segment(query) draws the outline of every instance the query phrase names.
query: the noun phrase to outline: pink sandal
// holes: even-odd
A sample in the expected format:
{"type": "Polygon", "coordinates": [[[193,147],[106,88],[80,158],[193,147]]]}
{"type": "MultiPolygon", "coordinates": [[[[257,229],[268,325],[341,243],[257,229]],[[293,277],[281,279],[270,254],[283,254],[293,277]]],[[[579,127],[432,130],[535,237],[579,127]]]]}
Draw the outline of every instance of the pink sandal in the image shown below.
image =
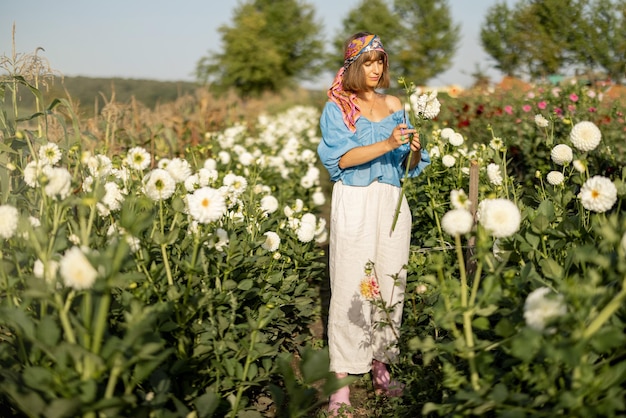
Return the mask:
{"type": "Polygon", "coordinates": [[[372,376],[373,384],[376,395],[384,395],[390,397],[402,397],[405,386],[404,384],[396,380],[392,380],[391,378],[386,364],[376,360],[373,360],[372,365],[372,376]]]}

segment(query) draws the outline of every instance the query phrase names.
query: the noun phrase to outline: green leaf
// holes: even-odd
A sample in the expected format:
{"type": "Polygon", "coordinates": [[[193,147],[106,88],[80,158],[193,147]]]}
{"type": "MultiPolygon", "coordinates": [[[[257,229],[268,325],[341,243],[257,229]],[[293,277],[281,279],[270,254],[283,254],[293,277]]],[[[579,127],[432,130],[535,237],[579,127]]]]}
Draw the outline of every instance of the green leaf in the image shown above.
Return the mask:
{"type": "Polygon", "coordinates": [[[541,334],[528,328],[523,328],[517,336],[510,341],[511,354],[525,362],[530,362],[538,352],[541,346],[541,341],[542,337],[541,334]]]}
{"type": "Polygon", "coordinates": [[[254,281],[250,279],[245,279],[240,282],[239,283],[237,286],[238,289],[246,291],[251,289],[254,285],[254,281]]]}
{"type": "Polygon", "coordinates": [[[590,341],[590,344],[600,353],[605,353],[615,348],[623,346],[626,341],[626,337],[622,328],[620,327],[616,327],[606,327],[597,332],[590,341]]]}
{"type": "Polygon", "coordinates": [[[329,365],[330,363],[328,349],[314,350],[308,347],[302,354],[302,360],[300,366],[304,382],[307,383],[314,383],[324,378],[328,375],[329,365]]]}
{"type": "Polygon", "coordinates": [[[218,407],[220,403],[220,399],[214,391],[208,391],[208,392],[194,399],[193,403],[194,403],[199,418],[212,417],[218,407]]]}
{"type": "Polygon", "coordinates": [[[509,319],[505,317],[500,320],[496,325],[494,330],[496,334],[502,337],[507,338],[515,333],[515,326],[509,319]]]}
{"type": "Polygon", "coordinates": [[[545,232],[550,226],[550,222],[547,216],[539,214],[532,222],[532,228],[534,232],[540,233],[545,232]]]}
{"type": "Polygon", "coordinates": [[[527,232],[524,237],[530,246],[530,248],[538,248],[540,243],[541,238],[540,237],[529,232],[527,232]]]}
{"type": "Polygon", "coordinates": [[[539,260],[539,264],[542,270],[543,275],[547,278],[552,279],[561,279],[563,275],[563,269],[561,265],[560,265],[554,260],[550,258],[539,260]]]}
{"type": "Polygon", "coordinates": [[[58,342],[60,338],[61,334],[60,329],[55,320],[52,316],[48,315],[41,319],[37,327],[36,338],[42,343],[48,346],[55,346],[58,342]]]}
{"type": "Polygon", "coordinates": [[[484,330],[486,330],[490,329],[490,323],[488,319],[484,317],[478,317],[480,318],[475,318],[472,322],[473,327],[477,329],[484,330]]]}
{"type": "Polygon", "coordinates": [[[493,304],[485,307],[476,309],[475,314],[480,316],[487,317],[491,315],[496,312],[499,308],[497,305],[493,304]]]}

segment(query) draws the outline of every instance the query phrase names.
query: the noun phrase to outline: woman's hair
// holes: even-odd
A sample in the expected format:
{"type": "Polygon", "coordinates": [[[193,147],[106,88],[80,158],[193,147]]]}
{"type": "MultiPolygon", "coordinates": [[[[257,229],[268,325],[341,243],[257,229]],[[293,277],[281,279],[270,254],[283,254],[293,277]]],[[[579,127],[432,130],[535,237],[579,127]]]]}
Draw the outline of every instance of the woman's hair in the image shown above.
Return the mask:
{"type": "MultiPolygon", "coordinates": [[[[368,61],[374,61],[383,60],[383,71],[376,88],[388,88],[390,85],[390,81],[388,67],[388,59],[386,53],[375,50],[362,53],[358,58],[347,67],[343,76],[343,89],[347,91],[356,92],[363,91],[367,89],[363,64],[368,61]]],[[[346,51],[351,42],[355,39],[371,35],[369,32],[359,32],[347,39],[344,45],[344,52],[346,51]]]]}

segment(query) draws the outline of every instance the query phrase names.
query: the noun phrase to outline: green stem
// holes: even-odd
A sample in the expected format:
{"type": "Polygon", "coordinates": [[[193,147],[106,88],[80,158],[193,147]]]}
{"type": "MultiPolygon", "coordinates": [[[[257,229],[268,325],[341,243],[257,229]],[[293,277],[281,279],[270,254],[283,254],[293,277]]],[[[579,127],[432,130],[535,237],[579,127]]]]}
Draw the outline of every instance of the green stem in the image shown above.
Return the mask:
{"type": "Polygon", "coordinates": [[[82,306],[83,310],[83,324],[84,328],[83,337],[83,346],[88,349],[90,348],[91,344],[91,331],[92,327],[91,325],[93,309],[93,300],[91,292],[85,292],[82,306]]]}
{"type": "Polygon", "coordinates": [[[408,180],[408,175],[413,151],[411,147],[409,147],[409,152],[407,157],[405,161],[405,171],[402,183],[399,197],[397,203],[391,228],[391,232],[393,232],[397,223],[405,191],[405,187],[408,180]]]}
{"type": "Polygon", "coordinates": [[[64,304],[59,293],[55,293],[55,299],[58,305],[59,309],[59,317],[68,342],[72,344],[76,344],[76,338],[70,322],[68,316],[68,312],[75,295],[75,291],[71,290],[67,297],[67,299],[64,304]]]}
{"type": "Polygon", "coordinates": [[[173,286],[174,284],[170,266],[167,253],[166,244],[161,244],[161,249],[163,260],[164,265],[166,270],[168,285],[173,286]]]}
{"type": "Polygon", "coordinates": [[[622,301],[626,296],[626,279],[625,279],[622,286],[622,290],[617,294],[614,297],[602,310],[592,321],[587,327],[583,333],[583,339],[588,339],[596,333],[607,320],[621,307],[622,301]]]}
{"type": "Polygon", "coordinates": [[[95,355],[99,354],[101,348],[105,330],[107,323],[107,319],[109,312],[111,297],[110,293],[105,293],[102,297],[99,304],[98,311],[94,328],[94,335],[93,344],[91,350],[95,355]]]}
{"type": "MultiPolygon", "coordinates": [[[[247,352],[246,359],[243,370],[242,375],[242,382],[247,380],[249,369],[253,361],[252,354],[254,350],[255,342],[262,323],[261,318],[259,318],[258,326],[253,329],[251,333],[250,347],[247,352]]],[[[243,384],[240,384],[237,392],[235,402],[234,400],[231,416],[232,418],[236,418],[238,414],[239,406],[245,387],[243,384]]]]}
{"type": "Polygon", "coordinates": [[[199,241],[198,234],[195,234],[194,239],[194,245],[192,255],[191,264],[189,267],[188,277],[187,280],[187,284],[184,296],[183,303],[186,304],[192,285],[193,271],[195,268],[196,263],[200,245],[199,241]]]}
{"type": "MultiPolygon", "coordinates": [[[[446,248],[443,232],[438,214],[436,210],[437,205],[432,194],[431,195],[431,206],[433,210],[433,213],[437,227],[441,248],[444,249],[446,248]]],[[[432,190],[432,186],[430,177],[428,176],[427,175],[427,180],[429,188],[429,190],[432,190]]]]}
{"type": "Polygon", "coordinates": [[[461,306],[465,308],[468,306],[468,290],[466,273],[463,252],[461,244],[461,238],[459,234],[455,234],[455,244],[457,256],[459,267],[461,286],[461,306]]]}
{"type": "Polygon", "coordinates": [[[471,322],[472,318],[472,314],[471,311],[465,311],[463,314],[463,321],[464,333],[467,347],[469,348],[468,354],[468,358],[470,369],[470,380],[473,388],[476,392],[480,389],[479,378],[475,360],[474,342],[473,335],[473,331],[471,322]]]}
{"type": "Polygon", "coordinates": [[[478,261],[476,270],[474,274],[474,279],[472,285],[471,293],[470,295],[469,306],[472,307],[475,305],[475,302],[477,295],[481,278],[482,266],[482,262],[478,261]]]}
{"type": "MultiPolygon", "coordinates": [[[[443,297],[445,309],[446,307],[446,312],[452,312],[452,306],[446,284],[443,270],[440,266],[437,270],[437,276],[440,282],[441,290],[441,294],[443,297]]],[[[449,319],[447,320],[454,336],[456,340],[461,337],[459,330],[457,328],[455,320],[450,316],[446,315],[449,319]]]]}
{"type": "MultiPolygon", "coordinates": [[[[390,309],[388,305],[384,299],[381,293],[379,293],[379,297],[381,302],[383,312],[385,313],[385,316],[389,325],[390,326],[396,340],[399,340],[399,335],[392,321],[390,314],[390,309]]],[[[393,300],[393,296],[395,292],[396,283],[394,280],[394,285],[390,297],[390,304],[393,300]]],[[[374,270],[374,276],[377,282],[380,283],[379,280],[377,272],[374,265],[373,272],[374,270]]]]}
{"type": "Polygon", "coordinates": [[[120,353],[116,353],[114,361],[114,365],[109,376],[106,387],[104,397],[105,399],[109,399],[113,397],[118,378],[122,371],[122,362],[120,358],[120,353]]]}

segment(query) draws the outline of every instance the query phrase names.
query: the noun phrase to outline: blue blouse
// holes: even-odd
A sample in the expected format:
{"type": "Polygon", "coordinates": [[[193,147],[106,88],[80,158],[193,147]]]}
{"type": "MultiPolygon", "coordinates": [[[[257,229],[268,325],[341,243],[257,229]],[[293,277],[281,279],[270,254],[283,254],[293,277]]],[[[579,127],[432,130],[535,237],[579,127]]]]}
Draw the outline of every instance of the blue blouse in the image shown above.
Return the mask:
{"type": "MultiPolygon", "coordinates": [[[[372,122],[362,115],[356,121],[356,133],[351,132],[345,124],[339,107],[336,103],[328,101],[323,110],[320,120],[322,139],[317,149],[320,160],[329,172],[331,181],[337,181],[341,180],[344,184],[354,186],[366,186],[377,180],[377,181],[401,187],[400,179],[404,177],[405,169],[402,164],[410,149],[410,145],[407,143],[373,160],[363,164],[343,169],[339,168],[339,161],[346,152],[356,147],[368,145],[387,139],[395,127],[403,122],[404,110],[400,110],[386,117],[378,122],[372,122]]],[[[426,166],[430,164],[430,158],[428,152],[422,148],[421,153],[421,161],[408,173],[410,178],[418,176],[426,166]]]]}

